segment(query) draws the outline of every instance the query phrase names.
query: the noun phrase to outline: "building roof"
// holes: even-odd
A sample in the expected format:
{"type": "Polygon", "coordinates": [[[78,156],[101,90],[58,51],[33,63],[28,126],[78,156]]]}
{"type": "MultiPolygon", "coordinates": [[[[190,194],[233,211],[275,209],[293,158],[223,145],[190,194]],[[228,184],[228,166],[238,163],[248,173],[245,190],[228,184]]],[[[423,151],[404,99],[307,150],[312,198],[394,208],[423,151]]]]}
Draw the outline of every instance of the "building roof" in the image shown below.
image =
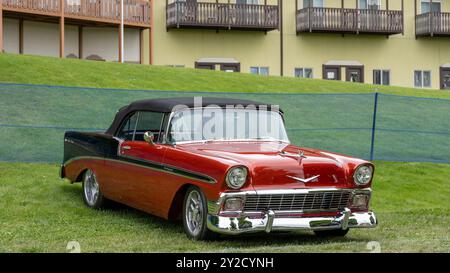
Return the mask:
{"type": "MultiPolygon", "coordinates": [[[[234,106],[241,105],[245,107],[253,105],[258,109],[262,107],[267,107],[268,110],[272,110],[271,104],[248,100],[225,98],[201,97],[201,106],[199,100],[197,100],[193,97],[178,97],[176,98],[169,98],[155,99],[141,100],[133,102],[127,106],[122,107],[117,113],[113,122],[110,127],[106,132],[107,134],[114,135],[119,128],[124,118],[137,111],[148,111],[164,113],[170,113],[178,109],[199,107],[216,106],[223,108],[230,106],[234,106]]],[[[283,113],[281,109],[276,109],[272,109],[283,113]]]]}

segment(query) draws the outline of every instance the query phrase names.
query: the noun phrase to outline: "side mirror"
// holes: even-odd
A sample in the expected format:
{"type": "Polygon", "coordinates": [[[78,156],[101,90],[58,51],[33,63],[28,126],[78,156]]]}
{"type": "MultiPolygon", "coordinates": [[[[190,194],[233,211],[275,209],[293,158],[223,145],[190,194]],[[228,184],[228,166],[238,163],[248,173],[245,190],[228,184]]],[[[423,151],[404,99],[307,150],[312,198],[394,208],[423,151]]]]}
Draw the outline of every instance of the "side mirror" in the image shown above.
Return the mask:
{"type": "Polygon", "coordinates": [[[155,137],[153,133],[148,131],[144,133],[144,137],[143,137],[145,142],[149,143],[150,145],[154,145],[154,139],[155,137]]]}

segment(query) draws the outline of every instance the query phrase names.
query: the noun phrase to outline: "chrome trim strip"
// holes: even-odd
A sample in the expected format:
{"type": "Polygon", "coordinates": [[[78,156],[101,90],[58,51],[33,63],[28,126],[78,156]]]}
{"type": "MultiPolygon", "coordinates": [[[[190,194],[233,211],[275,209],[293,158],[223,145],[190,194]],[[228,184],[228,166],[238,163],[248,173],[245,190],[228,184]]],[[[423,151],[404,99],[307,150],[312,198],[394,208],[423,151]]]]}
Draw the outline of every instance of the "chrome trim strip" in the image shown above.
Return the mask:
{"type": "Polygon", "coordinates": [[[137,117],[135,125],[133,132],[132,142],[133,141],[135,141],[136,132],[137,128],[140,118],[140,111],[137,111],[137,117]]]}
{"type": "Polygon", "coordinates": [[[235,192],[223,192],[220,197],[231,197],[238,196],[255,195],[278,194],[303,194],[320,192],[341,191],[345,191],[353,193],[354,192],[372,192],[371,188],[358,189],[350,188],[325,187],[317,188],[295,189],[284,189],[262,190],[254,190],[235,192]]]}
{"type": "MultiPolygon", "coordinates": [[[[159,165],[162,168],[157,168],[146,166],[147,167],[152,168],[156,170],[160,170],[167,173],[171,173],[201,181],[211,184],[216,184],[217,182],[215,179],[207,175],[192,171],[181,168],[167,164],[164,164],[149,160],[142,159],[135,157],[131,156],[121,155],[121,157],[126,158],[147,164],[159,165]],[[182,172],[188,174],[186,175],[180,174],[179,172],[182,172]],[[199,178],[197,177],[204,177],[206,179],[199,178]],[[193,174],[190,177],[189,174],[193,174]]],[[[131,163],[134,164],[136,163],[131,163]]]]}
{"type": "Polygon", "coordinates": [[[318,188],[298,189],[284,189],[264,190],[255,190],[257,195],[276,194],[301,194],[314,193],[321,192],[340,191],[344,191],[353,192],[354,190],[355,189],[343,188],[329,187],[326,187],[322,188],[318,188]]]}
{"type": "MultiPolygon", "coordinates": [[[[211,184],[216,184],[217,182],[215,179],[207,175],[198,173],[166,164],[163,164],[156,162],[148,160],[145,160],[138,158],[130,156],[123,155],[120,153],[120,149],[122,144],[126,140],[117,137],[113,137],[118,143],[117,156],[119,157],[128,158],[132,160],[140,161],[144,163],[152,164],[161,165],[163,170],[165,170],[167,174],[168,173],[179,174],[177,175],[183,176],[183,175],[176,173],[177,170],[182,172],[195,174],[193,175],[198,176],[202,176],[206,178],[208,179],[203,179],[193,178],[193,179],[205,182],[211,184]]],[[[187,176],[183,177],[191,178],[187,176]]]]}
{"type": "Polygon", "coordinates": [[[68,165],[76,161],[80,160],[89,159],[98,160],[102,160],[106,159],[102,157],[88,156],[80,156],[78,157],[74,157],[68,160],[62,164],[60,165],[66,167],[68,165]]]}
{"type": "MultiPolygon", "coordinates": [[[[147,166],[127,161],[99,157],[89,156],[81,156],[79,157],[75,157],[63,163],[63,166],[66,166],[71,163],[75,161],[86,159],[102,160],[119,163],[130,165],[138,167],[145,168],[153,170],[171,174],[191,179],[203,182],[210,184],[216,184],[217,182],[216,180],[208,176],[203,174],[199,174],[174,167],[165,167],[170,165],[158,164],[162,167],[159,168],[150,166],[147,166]],[[195,176],[184,175],[176,171],[183,171],[181,172],[191,173],[195,175],[195,176]],[[196,176],[201,176],[209,178],[207,179],[202,179],[196,176]]],[[[129,158],[134,160],[139,161],[131,157],[129,158]]],[[[151,163],[147,162],[142,161],[142,163],[151,163]]],[[[121,156],[125,158],[127,156],[121,156]]]]}

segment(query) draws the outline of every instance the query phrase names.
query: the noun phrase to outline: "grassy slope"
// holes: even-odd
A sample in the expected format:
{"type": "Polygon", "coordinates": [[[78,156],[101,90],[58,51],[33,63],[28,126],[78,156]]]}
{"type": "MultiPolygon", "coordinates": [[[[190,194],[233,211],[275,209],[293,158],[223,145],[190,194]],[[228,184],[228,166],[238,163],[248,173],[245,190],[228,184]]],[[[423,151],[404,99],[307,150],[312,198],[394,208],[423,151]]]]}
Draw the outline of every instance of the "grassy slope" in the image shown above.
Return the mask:
{"type": "Polygon", "coordinates": [[[105,63],[75,60],[62,60],[46,57],[13,55],[9,54],[0,54],[0,82],[43,84],[92,87],[171,90],[194,91],[206,91],[275,92],[309,92],[332,93],[350,92],[359,93],[380,92],[392,94],[425,97],[450,98],[450,92],[435,90],[424,90],[408,88],[377,86],[366,84],[356,84],[317,80],[274,77],[263,77],[243,73],[235,74],[211,71],[150,66],[145,66],[130,64],[105,63]]]}
{"type": "Polygon", "coordinates": [[[57,178],[56,174],[58,169],[56,165],[34,164],[14,164],[0,163],[0,209],[0,252],[18,251],[23,252],[65,252],[68,241],[77,240],[81,245],[81,250],[85,252],[189,252],[193,251],[216,252],[367,252],[366,245],[369,241],[379,241],[383,252],[450,252],[450,221],[450,192],[449,169],[436,164],[400,163],[385,163],[377,162],[378,171],[375,182],[373,208],[377,213],[380,223],[379,228],[368,230],[352,230],[346,238],[324,240],[317,238],[308,232],[267,236],[263,235],[228,238],[206,243],[189,241],[184,235],[181,224],[177,222],[168,222],[140,212],[121,207],[98,212],[85,207],[82,201],[80,184],[72,185],[57,178]],[[427,182],[423,184],[423,177],[427,177],[427,182]]]}

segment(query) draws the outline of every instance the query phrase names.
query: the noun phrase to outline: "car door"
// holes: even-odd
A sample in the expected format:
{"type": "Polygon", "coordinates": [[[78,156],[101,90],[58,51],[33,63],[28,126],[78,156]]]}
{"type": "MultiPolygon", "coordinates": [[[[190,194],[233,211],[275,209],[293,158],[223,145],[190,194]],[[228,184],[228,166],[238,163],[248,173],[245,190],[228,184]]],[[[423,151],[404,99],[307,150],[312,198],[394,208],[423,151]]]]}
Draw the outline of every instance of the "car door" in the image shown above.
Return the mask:
{"type": "Polygon", "coordinates": [[[164,172],[162,163],[167,146],[161,144],[162,138],[164,122],[167,114],[154,112],[141,111],[135,113],[128,118],[128,121],[124,122],[116,137],[120,140],[118,151],[117,160],[112,160],[107,162],[110,173],[111,186],[109,189],[118,200],[120,202],[139,209],[158,215],[158,198],[160,189],[164,179],[162,175],[164,172]],[[151,132],[154,136],[154,142],[150,143],[143,140],[145,132],[151,132]]]}

